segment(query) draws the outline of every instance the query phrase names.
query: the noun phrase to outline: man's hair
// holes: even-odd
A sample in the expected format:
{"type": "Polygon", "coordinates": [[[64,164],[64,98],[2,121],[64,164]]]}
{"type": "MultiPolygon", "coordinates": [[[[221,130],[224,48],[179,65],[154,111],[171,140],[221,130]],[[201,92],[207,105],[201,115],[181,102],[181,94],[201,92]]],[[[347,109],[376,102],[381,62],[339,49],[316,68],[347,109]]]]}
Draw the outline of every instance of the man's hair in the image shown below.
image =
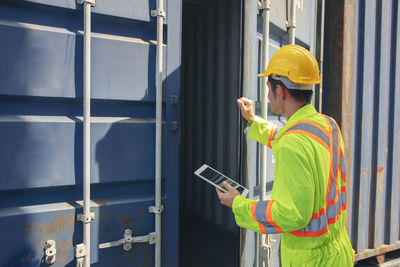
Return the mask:
{"type": "Polygon", "coordinates": [[[278,84],[288,91],[290,95],[298,101],[301,102],[306,101],[307,103],[311,103],[311,99],[313,92],[312,90],[305,90],[289,89],[284,85],[282,81],[278,80],[274,80],[271,76],[269,76],[268,81],[270,82],[272,90],[272,92],[276,97],[276,87],[278,84]]]}

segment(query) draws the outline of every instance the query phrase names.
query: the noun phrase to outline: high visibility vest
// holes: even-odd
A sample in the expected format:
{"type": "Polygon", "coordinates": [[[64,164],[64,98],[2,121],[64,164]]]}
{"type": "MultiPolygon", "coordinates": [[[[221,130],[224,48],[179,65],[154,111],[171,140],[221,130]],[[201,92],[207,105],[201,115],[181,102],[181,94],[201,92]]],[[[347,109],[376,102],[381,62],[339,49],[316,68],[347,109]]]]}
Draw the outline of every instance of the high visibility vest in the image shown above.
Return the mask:
{"type": "Polygon", "coordinates": [[[340,264],[337,266],[352,266],[354,258],[350,242],[344,227],[345,213],[347,200],[346,187],[346,172],[344,158],[344,148],[340,131],[335,121],[328,116],[317,113],[311,104],[301,109],[289,119],[287,127],[279,131],[271,124],[259,124],[262,133],[266,133],[264,137],[257,137],[256,139],[274,150],[276,164],[281,172],[275,177],[276,189],[274,184],[271,200],[265,201],[256,201],[239,197],[235,198],[232,208],[238,225],[264,234],[282,233],[282,261],[283,265],[315,266],[320,264],[340,264]],[[331,262],[318,258],[326,253],[326,246],[332,253],[331,262]],[[292,169],[293,168],[299,172],[298,178],[292,169]],[[324,253],[318,253],[319,247],[324,253]],[[283,158],[288,162],[282,162],[283,158]],[[340,257],[341,252],[344,256],[340,257]]]}

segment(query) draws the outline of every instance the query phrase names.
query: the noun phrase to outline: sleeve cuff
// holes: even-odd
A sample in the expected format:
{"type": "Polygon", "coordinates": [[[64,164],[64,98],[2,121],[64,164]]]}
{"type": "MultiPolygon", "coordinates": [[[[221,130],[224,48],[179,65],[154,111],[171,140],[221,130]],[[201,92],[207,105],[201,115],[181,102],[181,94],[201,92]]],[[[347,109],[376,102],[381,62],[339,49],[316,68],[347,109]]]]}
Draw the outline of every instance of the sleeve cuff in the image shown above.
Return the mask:
{"type": "Polygon", "coordinates": [[[237,195],[234,199],[232,205],[232,209],[235,214],[235,210],[237,209],[238,203],[240,203],[241,199],[242,199],[244,198],[240,195],[237,195]]]}
{"type": "Polygon", "coordinates": [[[264,124],[268,122],[267,121],[256,115],[250,127],[249,134],[248,138],[252,140],[257,141],[257,137],[259,133],[260,124],[264,124]]]}

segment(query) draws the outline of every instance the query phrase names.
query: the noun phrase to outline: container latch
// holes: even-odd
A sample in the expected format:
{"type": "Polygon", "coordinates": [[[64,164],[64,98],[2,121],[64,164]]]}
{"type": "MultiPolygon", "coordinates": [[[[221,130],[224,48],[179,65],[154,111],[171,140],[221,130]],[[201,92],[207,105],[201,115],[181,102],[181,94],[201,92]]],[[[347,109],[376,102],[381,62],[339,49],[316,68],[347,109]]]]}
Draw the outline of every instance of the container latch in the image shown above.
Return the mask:
{"type": "Polygon", "coordinates": [[[51,264],[55,263],[56,257],[56,242],[53,240],[47,240],[45,244],[44,252],[45,254],[45,260],[46,264],[52,265],[51,264]]]}

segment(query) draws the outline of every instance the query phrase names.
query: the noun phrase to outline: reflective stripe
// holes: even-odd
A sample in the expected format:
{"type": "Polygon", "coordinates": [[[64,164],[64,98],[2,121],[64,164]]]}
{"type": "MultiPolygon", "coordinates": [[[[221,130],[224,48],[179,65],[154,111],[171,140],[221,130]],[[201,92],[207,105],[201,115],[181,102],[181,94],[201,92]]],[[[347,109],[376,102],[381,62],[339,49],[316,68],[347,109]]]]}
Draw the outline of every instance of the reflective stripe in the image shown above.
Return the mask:
{"type": "Polygon", "coordinates": [[[347,192],[341,192],[341,194],[339,195],[337,203],[336,203],[333,205],[327,207],[327,213],[328,219],[330,219],[336,217],[339,212],[339,210],[342,206],[343,204],[347,204],[347,192]]]}
{"type": "Polygon", "coordinates": [[[305,121],[300,121],[295,124],[284,133],[281,137],[281,138],[286,135],[291,134],[297,133],[306,135],[318,142],[330,151],[330,144],[329,137],[325,129],[314,122],[303,120],[305,121]]]}
{"type": "Polygon", "coordinates": [[[344,158],[342,154],[341,153],[339,159],[339,163],[341,170],[341,172],[344,174],[346,174],[346,171],[345,162],[344,158]]]}
{"type": "Polygon", "coordinates": [[[268,200],[270,201],[262,201],[252,203],[252,207],[253,219],[255,216],[255,220],[259,223],[260,232],[264,234],[267,232],[268,233],[282,233],[282,231],[279,226],[278,226],[273,222],[272,217],[271,209],[274,201],[272,200],[268,200]],[[253,211],[253,207],[254,203],[256,203],[256,205],[254,209],[254,214],[253,211]]]}
{"type": "Polygon", "coordinates": [[[318,137],[329,147],[330,147],[329,136],[326,134],[320,129],[315,126],[308,123],[300,123],[290,128],[290,132],[292,130],[301,130],[309,132],[318,137]]]}
{"type": "Polygon", "coordinates": [[[271,130],[268,140],[267,146],[270,148],[272,148],[271,145],[271,141],[274,140],[275,140],[275,136],[276,132],[277,129],[275,128],[271,130]]]}

